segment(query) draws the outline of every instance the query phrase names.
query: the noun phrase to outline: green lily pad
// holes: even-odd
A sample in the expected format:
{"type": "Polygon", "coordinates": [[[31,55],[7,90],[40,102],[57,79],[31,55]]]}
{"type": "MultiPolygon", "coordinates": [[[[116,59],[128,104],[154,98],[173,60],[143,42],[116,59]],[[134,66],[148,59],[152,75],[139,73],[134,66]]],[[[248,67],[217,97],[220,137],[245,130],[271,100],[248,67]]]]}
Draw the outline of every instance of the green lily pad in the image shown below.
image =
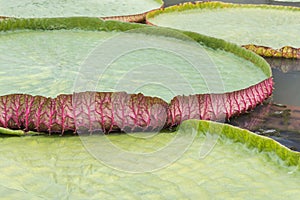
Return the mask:
{"type": "Polygon", "coordinates": [[[71,0],[64,1],[58,0],[54,0],[49,1],[45,0],[30,0],[14,1],[10,1],[0,0],[0,16],[17,17],[23,18],[44,17],[63,17],[80,16],[101,17],[131,15],[143,13],[155,9],[160,8],[163,4],[162,0],[141,0],[137,1],[127,0],[118,1],[106,0],[89,0],[85,1],[71,0]]]}
{"type": "MultiPolygon", "coordinates": [[[[9,103],[15,93],[44,96],[53,98],[63,93],[68,95],[70,105],[65,107],[71,109],[62,111],[73,119],[71,93],[76,92],[96,91],[103,92],[115,92],[124,91],[131,94],[141,93],[145,95],[159,97],[170,103],[174,96],[183,95],[202,94],[204,103],[199,96],[196,103],[191,96],[191,102],[198,114],[188,113],[188,109],[181,110],[180,106],[181,100],[175,98],[167,112],[172,112],[167,120],[164,116],[162,126],[175,126],[188,116],[198,119],[211,119],[218,120],[242,113],[253,108],[271,95],[273,87],[270,68],[266,61],[256,55],[237,46],[218,39],[208,37],[194,33],[137,24],[122,23],[114,21],[103,21],[96,18],[48,18],[46,19],[15,19],[5,20],[0,23],[0,38],[1,42],[0,49],[4,52],[0,55],[1,81],[1,112],[3,112],[0,125],[4,128],[32,130],[37,131],[42,129],[31,127],[22,113],[28,113],[29,107],[20,107],[20,100],[9,103]],[[17,119],[16,125],[12,124],[17,119]],[[211,93],[216,94],[209,97],[211,93]],[[209,105],[216,105],[216,108],[209,105]]],[[[56,116],[58,129],[54,128],[43,129],[41,130],[76,131],[73,123],[69,124],[67,129],[59,128],[65,121],[56,116]]],[[[36,108],[30,110],[35,126],[41,121],[36,119],[36,108]]],[[[52,112],[53,99],[47,102],[45,112],[52,112]]],[[[4,130],[1,132],[19,135],[27,132],[4,130]]],[[[105,103],[104,107],[112,111],[105,103]]],[[[38,107],[41,103],[35,102],[38,107]]],[[[118,126],[111,130],[117,130],[118,126]]]]}
{"type": "MultiPolygon", "coordinates": [[[[133,163],[137,166],[146,167],[160,163],[170,159],[171,154],[160,154],[149,161],[149,155],[154,152],[158,152],[170,146],[170,142],[179,133],[161,133],[147,139],[138,137],[144,134],[127,135],[93,136],[84,138],[86,143],[82,143],[79,137],[22,137],[0,138],[1,161],[0,166],[1,171],[0,178],[0,193],[2,198],[11,199],[16,198],[45,199],[115,199],[121,196],[125,199],[154,199],[183,198],[194,199],[200,197],[204,199],[262,199],[266,198],[279,199],[296,199],[300,196],[299,185],[300,181],[299,164],[299,153],[293,152],[283,147],[271,140],[231,126],[203,121],[186,121],[181,130],[186,134],[179,139],[190,144],[176,160],[171,160],[161,168],[150,172],[142,171],[130,171],[136,173],[130,173],[121,168],[117,169],[87,151],[90,147],[86,144],[94,145],[99,147],[93,149],[95,154],[97,149],[103,155],[120,158],[114,164],[125,167],[133,163]],[[107,138],[114,146],[119,148],[119,152],[109,152],[101,145],[107,138]],[[137,154],[144,155],[146,159],[136,160],[122,156],[125,151],[133,156],[137,154]],[[191,142],[189,131],[196,130],[196,135],[191,142]],[[207,154],[201,154],[202,150],[207,150],[207,154]]],[[[182,150],[180,146],[176,146],[173,153],[182,150]]]]}
{"type": "Polygon", "coordinates": [[[195,34],[160,28],[150,28],[144,25],[113,22],[104,22],[94,18],[83,18],[53,19],[8,20],[0,24],[0,30],[14,30],[0,33],[0,47],[1,53],[0,57],[1,79],[0,95],[15,93],[24,93],[54,97],[59,94],[90,90],[99,91],[125,91],[131,93],[141,92],[147,95],[160,97],[169,102],[174,96],[183,94],[224,93],[244,89],[259,83],[272,75],[269,65],[261,58],[235,45],[219,40],[195,34]],[[104,59],[112,59],[108,61],[104,59]]]}
{"type": "Polygon", "coordinates": [[[219,38],[241,45],[250,45],[250,48],[261,55],[270,56],[300,58],[300,43],[298,36],[300,33],[300,25],[297,20],[300,16],[300,8],[279,6],[261,5],[253,5],[233,4],[217,2],[202,2],[194,4],[189,3],[171,7],[162,10],[150,12],[147,16],[147,21],[152,24],[191,31],[219,38]],[[261,49],[256,49],[259,47],[264,47],[261,49]],[[268,47],[273,49],[265,48],[268,47]]]}

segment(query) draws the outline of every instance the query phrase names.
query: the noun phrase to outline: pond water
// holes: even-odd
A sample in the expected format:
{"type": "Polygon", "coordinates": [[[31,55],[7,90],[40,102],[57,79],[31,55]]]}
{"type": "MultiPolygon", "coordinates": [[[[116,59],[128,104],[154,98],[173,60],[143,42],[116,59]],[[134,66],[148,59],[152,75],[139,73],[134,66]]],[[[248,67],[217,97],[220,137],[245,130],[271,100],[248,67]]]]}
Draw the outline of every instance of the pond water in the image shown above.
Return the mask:
{"type": "Polygon", "coordinates": [[[289,105],[300,106],[300,95],[299,91],[300,79],[300,60],[277,59],[266,59],[270,64],[273,69],[272,69],[275,82],[275,90],[273,96],[273,101],[277,103],[285,104],[289,105]]]}

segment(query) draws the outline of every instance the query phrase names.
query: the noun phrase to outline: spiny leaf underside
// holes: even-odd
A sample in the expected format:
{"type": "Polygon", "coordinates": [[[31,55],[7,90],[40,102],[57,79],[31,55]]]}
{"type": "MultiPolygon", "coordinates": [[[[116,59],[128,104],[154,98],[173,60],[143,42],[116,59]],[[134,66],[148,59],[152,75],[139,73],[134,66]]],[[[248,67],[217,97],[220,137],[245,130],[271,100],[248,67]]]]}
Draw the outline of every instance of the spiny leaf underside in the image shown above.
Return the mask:
{"type": "Polygon", "coordinates": [[[257,104],[261,103],[272,94],[273,86],[273,80],[270,78],[251,87],[238,91],[221,94],[198,94],[186,96],[177,96],[173,98],[169,104],[160,98],[145,96],[142,94],[128,94],[124,92],[85,92],[70,94],[62,94],[54,98],[24,94],[15,94],[0,96],[0,127],[16,130],[56,133],[63,133],[67,131],[78,132],[84,131],[89,132],[100,131],[106,133],[117,131],[133,132],[140,131],[158,131],[164,128],[170,128],[182,123],[184,120],[193,119],[212,120],[216,121],[225,120],[254,108],[257,104]]]}

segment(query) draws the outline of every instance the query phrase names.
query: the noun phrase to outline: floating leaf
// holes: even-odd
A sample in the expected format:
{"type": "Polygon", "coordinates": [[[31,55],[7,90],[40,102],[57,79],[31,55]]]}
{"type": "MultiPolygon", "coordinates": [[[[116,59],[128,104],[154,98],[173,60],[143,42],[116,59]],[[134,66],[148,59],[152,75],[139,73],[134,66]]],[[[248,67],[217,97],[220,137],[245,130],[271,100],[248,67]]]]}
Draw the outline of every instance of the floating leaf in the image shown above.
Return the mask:
{"type": "MultiPolygon", "coordinates": [[[[84,92],[89,91],[112,92],[124,91],[131,94],[140,92],[148,96],[157,96],[170,103],[167,120],[166,113],[154,119],[164,119],[169,127],[176,126],[184,120],[192,118],[201,119],[224,120],[253,108],[272,94],[273,86],[270,68],[266,61],[258,56],[235,45],[218,39],[207,37],[199,34],[137,24],[132,24],[109,21],[102,21],[96,18],[50,18],[46,19],[12,19],[3,21],[0,25],[0,29],[8,31],[2,33],[0,38],[1,42],[0,49],[4,52],[0,55],[1,83],[0,95],[7,95],[1,97],[1,125],[5,128],[52,132],[76,131],[71,123],[75,118],[74,111],[79,107],[74,102],[72,92],[84,92]],[[36,110],[45,111],[48,121],[42,120],[42,115],[33,115],[31,124],[23,120],[36,110]],[[68,101],[60,101],[62,106],[59,110],[56,106],[58,94],[67,94],[68,101]],[[29,105],[23,107],[19,104],[25,99],[32,101],[33,107],[29,105]],[[30,96],[9,95],[14,93],[26,93],[30,96]],[[56,118],[49,118],[52,112],[61,113],[65,115],[55,114],[56,118]],[[56,120],[58,128],[53,128],[52,120],[56,120]],[[30,95],[40,95],[35,97],[30,95]]],[[[141,109],[137,115],[132,107],[127,117],[132,118],[141,115],[143,120],[149,116],[147,109],[141,109]]],[[[110,99],[105,105],[108,110],[102,109],[97,115],[103,116],[113,111],[110,99]]],[[[101,127],[105,124],[104,132],[111,131],[114,124],[102,120],[101,127]]],[[[129,130],[148,129],[143,126],[135,127],[138,123],[133,123],[129,130]]],[[[86,103],[81,101],[80,107],[86,103]]],[[[164,126],[159,122],[153,122],[164,126]]]]}
{"type": "Polygon", "coordinates": [[[279,6],[261,5],[253,5],[233,4],[217,2],[199,2],[194,4],[188,3],[167,8],[152,12],[147,15],[147,19],[148,23],[157,25],[191,31],[219,38],[241,45],[261,55],[266,56],[293,58],[300,58],[300,40],[297,38],[300,33],[300,25],[297,20],[300,16],[300,8],[279,6]]]}
{"type": "Polygon", "coordinates": [[[31,18],[38,17],[36,18],[55,17],[71,17],[76,16],[99,17],[104,17],[119,16],[121,17],[107,18],[108,19],[116,19],[126,21],[140,21],[144,19],[145,14],[141,14],[148,11],[159,8],[164,4],[161,0],[140,0],[136,1],[128,0],[117,1],[113,0],[89,0],[85,1],[71,0],[64,1],[58,0],[53,0],[49,1],[45,0],[34,0],[10,1],[0,0],[0,16],[14,17],[23,18],[31,18]]]}

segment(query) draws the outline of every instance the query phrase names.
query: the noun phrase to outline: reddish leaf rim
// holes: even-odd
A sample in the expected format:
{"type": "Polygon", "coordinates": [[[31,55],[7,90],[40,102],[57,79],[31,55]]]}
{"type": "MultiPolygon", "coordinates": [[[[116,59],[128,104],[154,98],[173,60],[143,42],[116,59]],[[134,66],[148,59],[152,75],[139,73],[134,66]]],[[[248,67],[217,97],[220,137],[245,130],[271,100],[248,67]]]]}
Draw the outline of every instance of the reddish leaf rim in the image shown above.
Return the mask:
{"type": "Polygon", "coordinates": [[[0,127],[8,129],[22,129],[26,132],[31,131],[37,132],[60,133],[62,134],[67,131],[77,132],[81,129],[85,130],[89,132],[100,131],[106,133],[119,130],[129,132],[134,132],[160,130],[163,128],[171,128],[180,124],[185,120],[194,119],[218,121],[223,121],[246,112],[256,107],[256,105],[261,103],[271,95],[273,90],[273,79],[269,78],[255,85],[245,89],[237,91],[220,94],[198,94],[186,96],[177,96],[173,98],[169,104],[160,98],[145,96],[142,94],[128,94],[124,92],[85,92],[70,94],[69,95],[63,94],[53,98],[23,94],[15,94],[0,96],[0,127]]]}

